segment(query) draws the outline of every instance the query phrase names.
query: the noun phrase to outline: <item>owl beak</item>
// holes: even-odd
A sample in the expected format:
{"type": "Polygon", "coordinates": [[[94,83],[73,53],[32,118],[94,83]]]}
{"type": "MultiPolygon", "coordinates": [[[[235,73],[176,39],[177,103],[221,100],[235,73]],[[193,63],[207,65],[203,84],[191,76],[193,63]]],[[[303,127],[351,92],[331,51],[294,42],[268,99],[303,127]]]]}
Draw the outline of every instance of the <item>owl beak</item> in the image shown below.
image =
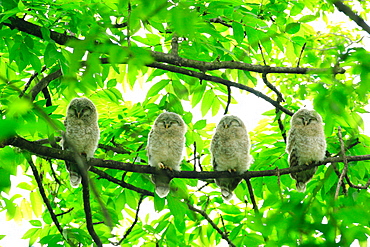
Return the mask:
{"type": "Polygon", "coordinates": [[[304,126],[308,125],[309,121],[310,120],[304,119],[302,119],[303,123],[304,126]]]}
{"type": "Polygon", "coordinates": [[[224,124],[224,128],[226,129],[230,126],[228,124],[224,124]]]}
{"type": "Polygon", "coordinates": [[[171,126],[169,124],[165,124],[165,128],[167,129],[171,126]]]}

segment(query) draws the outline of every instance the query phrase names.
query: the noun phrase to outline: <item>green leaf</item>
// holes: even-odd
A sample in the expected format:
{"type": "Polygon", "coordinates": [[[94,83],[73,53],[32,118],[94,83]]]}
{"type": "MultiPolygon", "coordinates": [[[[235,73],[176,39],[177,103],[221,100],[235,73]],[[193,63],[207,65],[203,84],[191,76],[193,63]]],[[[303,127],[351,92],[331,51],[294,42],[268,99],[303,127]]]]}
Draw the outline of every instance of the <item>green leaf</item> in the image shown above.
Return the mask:
{"type": "Polygon", "coordinates": [[[165,200],[164,198],[160,198],[155,192],[154,201],[154,205],[155,211],[159,212],[163,210],[165,205],[165,200]]]}
{"type": "Polygon", "coordinates": [[[243,42],[244,38],[244,32],[243,25],[237,22],[233,22],[232,25],[233,31],[233,35],[235,39],[239,44],[243,42]]]}
{"type": "Polygon", "coordinates": [[[30,198],[32,209],[35,215],[38,217],[42,215],[43,205],[43,201],[40,195],[40,194],[35,191],[32,191],[30,194],[30,198]]]}
{"type": "Polygon", "coordinates": [[[147,98],[151,97],[156,95],[169,84],[170,80],[162,80],[152,86],[149,90],[146,97],[147,98]]]}
{"type": "Polygon", "coordinates": [[[187,99],[189,92],[188,94],[188,89],[178,80],[172,80],[172,84],[175,94],[181,99],[187,99]]]}
{"type": "Polygon", "coordinates": [[[289,34],[293,34],[297,33],[300,29],[300,23],[290,23],[286,26],[285,31],[289,34]]]}
{"type": "Polygon", "coordinates": [[[198,120],[193,126],[193,129],[202,129],[206,127],[207,121],[203,119],[202,120],[198,120]]]}
{"type": "Polygon", "coordinates": [[[201,112],[203,117],[205,116],[210,109],[213,103],[215,95],[213,91],[211,90],[207,90],[203,98],[201,106],[201,112]]]}
{"type": "Polygon", "coordinates": [[[185,228],[185,223],[184,218],[186,213],[187,207],[187,206],[176,198],[170,196],[168,197],[167,198],[168,206],[175,220],[174,221],[176,227],[179,232],[184,232],[185,228]]]}
{"type": "Polygon", "coordinates": [[[305,15],[299,19],[299,22],[305,23],[313,21],[317,19],[317,16],[313,15],[305,15]]]}

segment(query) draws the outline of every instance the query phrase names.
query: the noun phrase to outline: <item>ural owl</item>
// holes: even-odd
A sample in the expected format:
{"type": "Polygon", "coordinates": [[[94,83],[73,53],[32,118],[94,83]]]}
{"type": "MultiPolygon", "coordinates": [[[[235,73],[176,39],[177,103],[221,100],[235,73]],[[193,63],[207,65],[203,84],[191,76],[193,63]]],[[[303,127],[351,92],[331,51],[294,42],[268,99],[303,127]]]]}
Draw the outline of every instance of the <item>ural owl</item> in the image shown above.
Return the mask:
{"type": "MultiPolygon", "coordinates": [[[[159,115],[155,121],[148,137],[147,150],[149,165],[161,169],[180,170],[180,163],[182,159],[185,142],[185,137],[186,127],[184,122],[178,114],[170,112],[166,112],[159,115]]],[[[156,187],[156,192],[160,198],[167,196],[170,190],[169,184],[171,179],[165,175],[156,175],[152,174],[152,180],[156,187]]]]}
{"type": "MultiPolygon", "coordinates": [[[[287,151],[289,155],[289,161],[290,167],[300,165],[306,165],[323,160],[325,158],[326,148],[326,143],[323,128],[322,118],[317,112],[313,110],[301,109],[292,116],[291,123],[291,128],[288,134],[287,147],[287,151]]],[[[298,191],[303,192],[306,190],[306,185],[312,178],[316,171],[316,166],[315,168],[295,173],[291,173],[291,177],[296,180],[296,187],[298,191]]]]}
{"type": "MultiPolygon", "coordinates": [[[[68,150],[75,151],[82,155],[86,156],[87,160],[93,157],[98,145],[99,137],[98,114],[95,106],[92,101],[86,98],[74,98],[70,103],[67,109],[66,117],[64,123],[66,129],[62,141],[62,146],[64,150],[68,150]]],[[[81,181],[81,176],[77,164],[66,162],[67,169],[70,174],[70,182],[73,187],[77,187],[81,181]]]]}
{"type": "MultiPolygon", "coordinates": [[[[248,170],[253,159],[253,158],[250,154],[250,140],[245,126],[241,119],[232,115],[225,115],[220,121],[216,128],[216,131],[212,139],[211,143],[212,163],[215,171],[223,171],[236,172],[241,174],[248,170]]],[[[235,189],[242,179],[240,178],[218,178],[214,180],[221,189],[221,194],[226,201],[231,199],[233,190],[235,189]]]]}

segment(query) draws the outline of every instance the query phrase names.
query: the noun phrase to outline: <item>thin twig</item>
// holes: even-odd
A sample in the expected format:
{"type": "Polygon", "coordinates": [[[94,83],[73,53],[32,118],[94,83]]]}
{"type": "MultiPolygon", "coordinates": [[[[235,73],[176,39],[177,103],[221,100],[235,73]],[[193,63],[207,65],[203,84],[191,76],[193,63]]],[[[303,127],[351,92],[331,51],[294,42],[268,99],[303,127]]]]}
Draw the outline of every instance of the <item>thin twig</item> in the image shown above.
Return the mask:
{"type": "Polygon", "coordinates": [[[297,68],[299,68],[301,59],[305,48],[307,43],[304,43],[304,44],[301,49],[297,64],[297,68]]]}
{"type": "Polygon", "coordinates": [[[231,241],[225,232],[222,231],[212,220],[205,211],[196,208],[189,203],[187,204],[189,209],[198,213],[202,215],[208,222],[221,236],[224,240],[226,240],[229,245],[229,246],[236,247],[231,241]]]}
{"type": "Polygon", "coordinates": [[[130,49],[131,45],[130,34],[131,34],[130,30],[131,26],[131,4],[130,0],[128,0],[127,17],[128,18],[127,25],[127,40],[128,46],[130,49]]]}
{"type": "Polygon", "coordinates": [[[336,200],[338,197],[340,188],[343,181],[345,175],[346,175],[348,168],[348,163],[347,158],[345,154],[345,149],[343,140],[342,135],[341,127],[339,125],[338,130],[338,134],[340,143],[341,151],[341,157],[343,158],[344,168],[343,168],[337,185],[334,199],[336,200]]]}
{"type": "Polygon", "coordinates": [[[216,17],[218,18],[213,18],[209,20],[209,22],[214,23],[218,23],[230,28],[232,28],[232,25],[229,24],[220,17],[216,17]]]}
{"type": "Polygon", "coordinates": [[[118,245],[114,244],[116,246],[117,246],[121,244],[127,237],[133,229],[136,224],[138,220],[139,213],[140,207],[144,198],[144,195],[141,195],[139,200],[138,205],[136,212],[135,218],[131,226],[128,228],[123,237],[117,244],[118,245]]]}
{"type": "Polygon", "coordinates": [[[52,165],[52,163],[50,159],[49,158],[48,163],[49,163],[52,174],[53,177],[57,184],[61,185],[61,183],[56,174],[52,165]]]}
{"type": "Polygon", "coordinates": [[[259,210],[255,199],[253,190],[252,186],[250,182],[250,178],[245,178],[246,184],[247,182],[248,192],[249,192],[253,207],[253,208],[255,212],[255,213],[259,213],[259,210]]]}
{"type": "Polygon", "coordinates": [[[72,246],[76,246],[75,245],[65,238],[63,233],[63,229],[60,224],[56,216],[46,195],[40,176],[36,167],[33,162],[31,155],[27,153],[24,153],[24,155],[27,161],[31,168],[36,181],[42,198],[46,206],[55,225],[65,241],[72,246]]]}
{"type": "Polygon", "coordinates": [[[147,190],[136,187],[130,184],[123,181],[124,180],[119,180],[100,170],[94,167],[92,167],[91,166],[90,171],[98,175],[102,178],[107,179],[107,180],[119,185],[123,187],[124,188],[132,190],[138,193],[142,194],[146,196],[154,196],[154,193],[147,190]]]}
{"type": "Polygon", "coordinates": [[[193,170],[196,171],[196,163],[197,165],[196,153],[197,149],[196,142],[195,140],[193,144],[194,148],[193,152],[194,160],[194,166],[193,170]]]}
{"type": "Polygon", "coordinates": [[[227,86],[227,103],[225,108],[224,115],[228,114],[230,103],[231,105],[231,97],[232,99],[231,92],[231,87],[229,86],[227,86]]]}
{"type": "Polygon", "coordinates": [[[73,207],[64,212],[57,214],[55,215],[58,217],[68,213],[71,212],[74,208],[73,207]]]}
{"type": "Polygon", "coordinates": [[[368,189],[370,185],[370,178],[365,185],[354,185],[350,180],[347,174],[345,176],[347,182],[350,187],[358,189],[368,189]]]}
{"type": "Polygon", "coordinates": [[[261,45],[259,41],[258,44],[258,46],[260,50],[262,57],[264,65],[267,66],[267,64],[263,54],[263,50],[261,45]]]}

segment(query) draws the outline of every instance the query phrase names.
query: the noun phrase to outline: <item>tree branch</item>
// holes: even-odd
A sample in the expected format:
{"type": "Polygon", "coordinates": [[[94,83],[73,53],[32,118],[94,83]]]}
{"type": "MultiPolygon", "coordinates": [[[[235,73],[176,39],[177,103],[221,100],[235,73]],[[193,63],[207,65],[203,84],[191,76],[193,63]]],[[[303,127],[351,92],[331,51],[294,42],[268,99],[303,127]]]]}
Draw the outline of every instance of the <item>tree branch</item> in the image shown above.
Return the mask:
{"type": "Polygon", "coordinates": [[[148,65],[147,66],[149,67],[161,69],[194,77],[198,78],[202,80],[210,81],[225,85],[226,86],[230,86],[238,88],[252,93],[258,97],[259,97],[265,100],[280,110],[287,114],[291,116],[294,114],[290,111],[279,104],[275,101],[259,91],[245,85],[233,82],[219,77],[213,76],[208,75],[204,73],[198,72],[192,70],[181,68],[175,66],[163,64],[156,62],[155,62],[148,65]]]}
{"type": "MultiPolygon", "coordinates": [[[[153,51],[150,53],[156,62],[163,62],[177,66],[181,66],[193,68],[203,71],[225,69],[236,69],[250,71],[260,73],[275,73],[298,74],[320,74],[324,73],[343,74],[345,70],[336,66],[329,68],[307,68],[285,67],[275,67],[256,65],[235,61],[208,62],[189,59],[179,57],[171,54],[153,51]]],[[[21,31],[43,39],[44,39],[41,32],[41,27],[37,25],[16,17],[9,17],[10,23],[3,23],[12,29],[17,29],[21,31]]],[[[85,42],[75,37],[49,30],[50,32],[50,38],[60,45],[70,45],[72,40],[75,41],[72,43],[81,42],[85,42]]],[[[128,47],[122,47],[122,49],[126,49],[128,47]]]]}
{"type": "Polygon", "coordinates": [[[348,167],[348,163],[347,158],[345,152],[345,148],[342,136],[341,128],[339,125],[338,129],[338,133],[340,144],[341,152],[341,156],[343,159],[344,167],[341,173],[338,181],[334,198],[335,200],[338,198],[339,192],[341,186],[345,175],[346,175],[348,167]]]}
{"type": "Polygon", "coordinates": [[[38,93],[48,86],[49,83],[54,80],[63,75],[61,69],[59,69],[54,72],[41,79],[31,90],[30,93],[31,101],[34,101],[38,93]]]}
{"type": "Polygon", "coordinates": [[[227,99],[227,103],[225,108],[224,115],[226,115],[228,113],[230,104],[231,102],[231,97],[232,99],[231,92],[231,87],[229,86],[227,86],[227,93],[228,91],[227,99]]]}
{"type": "Polygon", "coordinates": [[[107,179],[107,180],[112,182],[123,187],[124,188],[129,189],[146,196],[154,196],[154,193],[147,190],[136,187],[132,185],[121,180],[119,180],[113,177],[101,170],[91,166],[90,171],[98,175],[102,178],[107,179]]]}
{"type": "Polygon", "coordinates": [[[136,212],[135,218],[131,226],[128,228],[123,237],[117,244],[117,246],[121,244],[127,237],[133,229],[136,224],[138,220],[138,218],[140,207],[144,198],[144,194],[143,196],[142,194],[139,200],[138,205],[136,212]]]}
{"type": "Polygon", "coordinates": [[[235,247],[235,246],[228,237],[226,233],[221,230],[210,218],[205,211],[195,208],[194,206],[188,203],[188,205],[187,203],[189,209],[198,213],[202,215],[211,225],[221,236],[224,240],[226,240],[229,245],[230,246],[235,247]]]}
{"type": "Polygon", "coordinates": [[[259,211],[254,195],[252,186],[250,182],[250,180],[251,179],[247,178],[245,180],[247,184],[248,189],[252,203],[254,211],[256,212],[254,213],[259,213],[259,211]]]}
{"type": "Polygon", "coordinates": [[[356,14],[347,6],[341,1],[334,1],[333,3],[339,11],[343,12],[346,15],[355,22],[356,22],[356,24],[362,28],[362,29],[370,34],[370,26],[367,25],[363,18],[362,18],[356,14]]]}
{"type": "Polygon", "coordinates": [[[36,181],[39,189],[39,191],[46,206],[55,225],[62,236],[64,240],[72,246],[76,246],[75,245],[65,238],[63,233],[63,229],[60,225],[56,215],[54,213],[50,203],[47,197],[39,174],[37,169],[32,160],[31,156],[28,153],[24,154],[24,155],[27,161],[31,168],[36,181]]]}
{"type": "Polygon", "coordinates": [[[95,231],[93,225],[91,208],[90,201],[89,183],[88,179],[90,178],[85,174],[81,174],[82,176],[82,181],[81,179],[82,186],[83,198],[85,215],[86,217],[86,226],[87,228],[89,233],[98,247],[102,247],[102,243],[99,237],[95,231]]]}
{"type": "MultiPolygon", "coordinates": [[[[159,171],[155,168],[147,165],[137,165],[130,163],[126,163],[117,161],[92,158],[87,165],[91,167],[90,170],[94,172],[95,167],[101,167],[122,170],[132,172],[152,174],[161,174],[165,171],[168,176],[178,178],[201,179],[207,179],[224,178],[235,177],[235,174],[231,174],[227,171],[204,171],[200,172],[196,171],[173,171],[165,170],[159,171]]],[[[40,145],[17,136],[16,137],[10,138],[2,142],[0,146],[1,147],[8,145],[15,146],[40,156],[54,159],[58,159],[72,162],[76,162],[74,158],[74,153],[70,151],[58,149],[40,145]]],[[[255,177],[273,176],[291,174],[289,173],[298,172],[310,169],[314,167],[324,165],[328,163],[339,162],[343,162],[343,157],[330,157],[320,162],[306,166],[298,166],[280,169],[257,171],[247,171],[239,176],[245,179],[255,177]]],[[[362,155],[358,156],[346,156],[347,161],[357,161],[370,160],[370,155],[362,155]]]]}

